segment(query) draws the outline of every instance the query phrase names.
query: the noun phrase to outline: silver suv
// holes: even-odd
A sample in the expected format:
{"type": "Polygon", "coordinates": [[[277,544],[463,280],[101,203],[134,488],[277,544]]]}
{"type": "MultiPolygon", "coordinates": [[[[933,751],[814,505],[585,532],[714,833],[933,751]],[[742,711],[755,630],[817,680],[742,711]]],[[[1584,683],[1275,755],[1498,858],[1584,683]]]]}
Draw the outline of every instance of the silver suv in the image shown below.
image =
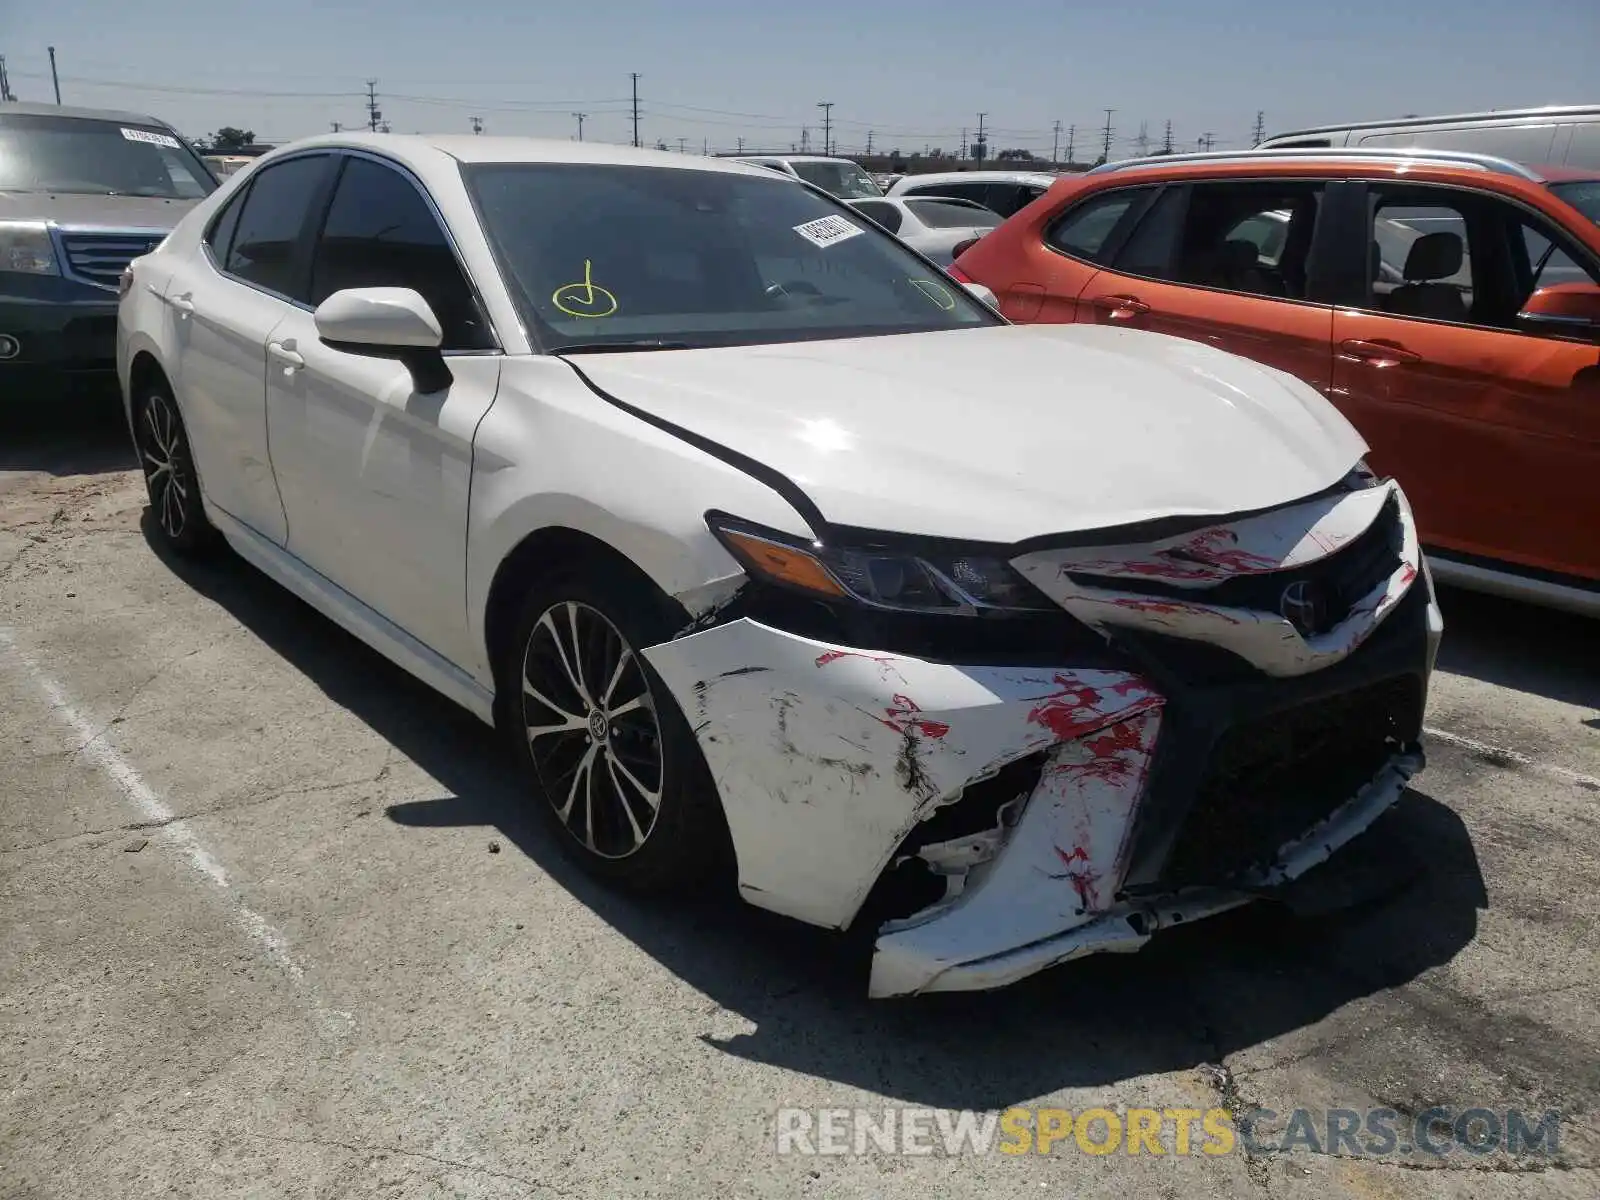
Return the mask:
{"type": "Polygon", "coordinates": [[[119,278],[130,261],[152,250],[196,202],[216,189],[217,181],[198,155],[167,125],[146,115],[10,102],[0,107],[0,402],[25,403],[41,390],[100,383],[115,389],[115,344],[119,278]]]}

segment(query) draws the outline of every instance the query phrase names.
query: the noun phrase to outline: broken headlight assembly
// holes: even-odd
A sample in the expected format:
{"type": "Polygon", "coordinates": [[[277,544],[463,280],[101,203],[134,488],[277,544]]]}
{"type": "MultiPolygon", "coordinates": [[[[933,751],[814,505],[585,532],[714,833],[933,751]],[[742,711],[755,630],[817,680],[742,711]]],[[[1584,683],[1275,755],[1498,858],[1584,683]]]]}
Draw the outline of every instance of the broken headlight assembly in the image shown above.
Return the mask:
{"type": "Polygon", "coordinates": [[[1059,613],[1060,609],[1016,572],[1005,559],[990,553],[935,546],[828,545],[806,541],[714,512],[706,515],[713,534],[754,578],[822,600],[846,600],[879,611],[950,616],[1002,616],[1010,614],[1059,613]]]}

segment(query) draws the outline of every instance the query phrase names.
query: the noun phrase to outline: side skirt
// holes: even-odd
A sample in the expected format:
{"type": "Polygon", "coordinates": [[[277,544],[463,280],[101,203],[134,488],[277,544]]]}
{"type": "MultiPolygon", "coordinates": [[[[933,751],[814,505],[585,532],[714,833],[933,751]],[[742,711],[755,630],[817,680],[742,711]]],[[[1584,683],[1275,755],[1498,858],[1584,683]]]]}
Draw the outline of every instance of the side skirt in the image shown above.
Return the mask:
{"type": "Polygon", "coordinates": [[[383,656],[490,725],[495,724],[493,694],[464,671],[286,551],[226,513],[208,504],[207,514],[229,543],[245,560],[383,656]]]}

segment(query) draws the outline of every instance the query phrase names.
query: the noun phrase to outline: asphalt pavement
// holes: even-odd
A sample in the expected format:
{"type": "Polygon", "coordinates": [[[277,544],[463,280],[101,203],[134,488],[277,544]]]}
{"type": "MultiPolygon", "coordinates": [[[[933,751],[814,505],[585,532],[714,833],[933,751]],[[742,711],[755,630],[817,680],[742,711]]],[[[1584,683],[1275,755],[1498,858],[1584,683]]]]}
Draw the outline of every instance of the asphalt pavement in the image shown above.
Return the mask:
{"type": "Polygon", "coordinates": [[[1325,869],[1363,898],[1309,914],[1260,905],[1160,937],[1141,953],[1072,963],[998,993],[869,1002],[859,946],[725,901],[638,902],[604,890],[568,864],[534,819],[493,734],[233,557],[190,567],[157,550],[124,431],[113,412],[0,417],[0,1197],[990,1197],[1591,1197],[1600,1183],[1600,625],[1500,600],[1446,592],[1446,637],[1428,711],[1430,765],[1397,807],[1325,869]],[[1053,1154],[777,1154],[781,1109],[1004,1109],[1014,1107],[1260,1111],[1393,1109],[1404,1129],[1431,1107],[1560,1115],[1558,1137],[1540,1153],[1363,1154],[1349,1144],[1182,1154],[1089,1154],[1068,1139],[1053,1154]]]}

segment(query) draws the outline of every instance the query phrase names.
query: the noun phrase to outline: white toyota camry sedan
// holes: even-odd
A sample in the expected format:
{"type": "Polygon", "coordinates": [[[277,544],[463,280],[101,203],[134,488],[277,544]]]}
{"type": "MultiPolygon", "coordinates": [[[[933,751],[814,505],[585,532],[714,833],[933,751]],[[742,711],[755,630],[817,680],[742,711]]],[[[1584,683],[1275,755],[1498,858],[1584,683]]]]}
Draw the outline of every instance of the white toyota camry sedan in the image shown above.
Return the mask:
{"type": "Polygon", "coordinates": [[[869,990],[879,996],[993,987],[1092,951],[1135,949],[1163,927],[1242,905],[1303,874],[1369,826],[1421,767],[1422,706],[1442,625],[1404,494],[1364,467],[1362,440],[1320,394],[1287,375],[1193,342],[1107,327],[1013,327],[931,264],[834,199],[755,166],[602,145],[508,139],[339,135],[280,148],[229,180],[123,277],[118,364],[156,526],[175,551],[195,554],[220,543],[506,735],[530,797],[566,848],[597,874],[639,889],[684,886],[729,863],[748,902],[826,927],[868,926],[878,935],[869,990]]]}

